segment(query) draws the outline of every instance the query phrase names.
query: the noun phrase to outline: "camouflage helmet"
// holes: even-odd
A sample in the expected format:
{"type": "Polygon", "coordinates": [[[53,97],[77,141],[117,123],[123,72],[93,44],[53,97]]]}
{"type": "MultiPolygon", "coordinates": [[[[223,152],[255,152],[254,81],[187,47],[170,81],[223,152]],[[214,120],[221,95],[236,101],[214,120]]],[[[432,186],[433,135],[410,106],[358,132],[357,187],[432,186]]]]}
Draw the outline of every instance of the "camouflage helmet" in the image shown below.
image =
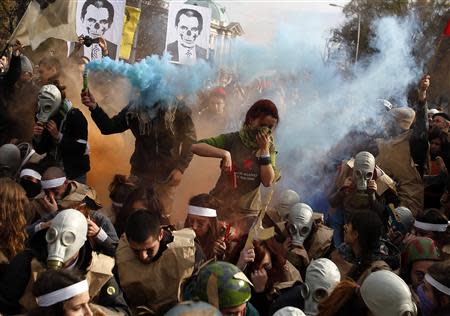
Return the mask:
{"type": "Polygon", "coordinates": [[[219,307],[219,309],[229,308],[239,306],[249,301],[251,297],[251,283],[242,271],[234,265],[230,263],[220,261],[216,261],[203,267],[198,273],[196,287],[196,295],[198,299],[219,307]]]}
{"type": "Polygon", "coordinates": [[[220,311],[216,308],[208,303],[197,301],[186,301],[178,304],[169,310],[164,316],[196,316],[200,315],[207,316],[217,316],[221,315],[220,311]]]}
{"type": "Polygon", "coordinates": [[[409,269],[414,262],[424,260],[440,260],[439,250],[434,241],[427,237],[416,237],[408,243],[402,253],[401,262],[402,260],[402,269],[409,269]]]}

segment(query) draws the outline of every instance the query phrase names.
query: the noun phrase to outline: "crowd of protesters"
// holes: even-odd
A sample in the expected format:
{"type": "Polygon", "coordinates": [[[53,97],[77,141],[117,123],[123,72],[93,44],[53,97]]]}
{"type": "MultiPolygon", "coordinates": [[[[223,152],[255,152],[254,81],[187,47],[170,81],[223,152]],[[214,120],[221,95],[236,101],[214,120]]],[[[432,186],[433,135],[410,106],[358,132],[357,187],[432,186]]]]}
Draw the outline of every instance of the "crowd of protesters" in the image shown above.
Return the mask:
{"type": "Polygon", "coordinates": [[[111,118],[105,111],[101,93],[84,88],[78,99],[68,100],[63,73],[76,72],[79,78],[89,58],[73,54],[63,61],[53,56],[43,57],[35,68],[18,41],[0,62],[0,314],[7,315],[278,315],[370,315],[381,316],[450,315],[450,177],[449,115],[441,109],[432,109],[426,95],[432,79],[426,74],[406,93],[409,105],[386,110],[382,115],[383,131],[377,135],[351,134],[350,144],[343,149],[345,156],[324,196],[330,207],[325,214],[311,208],[295,187],[278,193],[269,206],[262,202],[261,187],[272,187],[283,180],[277,167],[276,128],[283,120],[274,101],[262,98],[246,107],[242,126],[232,129],[224,121],[228,100],[238,90],[220,86],[207,90],[195,108],[178,99],[170,104],[166,99],[142,108],[144,97],[132,101],[111,118]],[[108,205],[102,205],[87,176],[91,168],[88,134],[88,121],[104,135],[131,131],[135,139],[135,148],[130,160],[131,175],[116,174],[110,182],[108,205]],[[176,227],[173,222],[174,202],[180,182],[194,155],[220,159],[220,175],[214,188],[191,197],[186,207],[184,227],[176,227]],[[222,134],[198,140],[194,118],[212,122],[222,134]]]}

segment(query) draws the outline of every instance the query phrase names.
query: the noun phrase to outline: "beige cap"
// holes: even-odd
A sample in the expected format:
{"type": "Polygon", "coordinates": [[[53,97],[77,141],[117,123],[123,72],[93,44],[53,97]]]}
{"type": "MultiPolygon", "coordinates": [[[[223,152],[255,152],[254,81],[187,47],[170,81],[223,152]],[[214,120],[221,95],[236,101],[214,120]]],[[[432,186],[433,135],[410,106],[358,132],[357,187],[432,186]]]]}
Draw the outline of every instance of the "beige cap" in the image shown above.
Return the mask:
{"type": "Polygon", "coordinates": [[[415,117],[415,111],[412,109],[407,107],[403,107],[401,108],[396,108],[391,110],[390,112],[393,117],[398,124],[402,129],[406,130],[410,129],[411,126],[414,121],[415,117]]]}
{"type": "Polygon", "coordinates": [[[433,109],[429,109],[427,112],[428,115],[431,115],[429,114],[433,115],[439,113],[440,113],[440,111],[434,108],[433,109]]]}

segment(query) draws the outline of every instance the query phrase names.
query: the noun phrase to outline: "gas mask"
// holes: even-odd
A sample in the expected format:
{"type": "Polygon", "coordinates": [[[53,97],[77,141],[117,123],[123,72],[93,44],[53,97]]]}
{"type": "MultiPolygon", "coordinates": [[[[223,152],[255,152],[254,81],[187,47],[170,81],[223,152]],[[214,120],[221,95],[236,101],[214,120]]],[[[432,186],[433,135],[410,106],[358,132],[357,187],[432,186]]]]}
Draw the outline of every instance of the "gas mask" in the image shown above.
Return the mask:
{"type": "Polygon", "coordinates": [[[357,191],[367,191],[368,181],[372,179],[374,174],[375,164],[375,159],[373,155],[368,152],[362,152],[359,153],[355,156],[353,172],[353,179],[356,184],[357,191]]]}
{"type": "Polygon", "coordinates": [[[275,207],[275,209],[280,217],[284,220],[288,217],[290,208],[295,204],[300,202],[300,200],[299,195],[294,191],[289,189],[283,191],[280,196],[277,204],[275,207]]]}
{"type": "Polygon", "coordinates": [[[37,121],[43,123],[47,123],[50,119],[53,116],[57,113],[60,107],[62,102],[62,98],[61,93],[58,88],[54,85],[44,85],[40,90],[38,96],[38,111],[36,115],[37,121]]]}
{"type": "Polygon", "coordinates": [[[51,269],[59,269],[69,260],[74,257],[83,246],[87,238],[87,221],[84,215],[79,211],[72,209],[68,209],[58,213],[52,221],[50,226],[46,233],[47,249],[48,249],[47,266],[51,269]]]}
{"type": "Polygon", "coordinates": [[[289,211],[287,221],[287,228],[290,235],[292,239],[292,244],[296,246],[303,246],[304,241],[309,235],[311,231],[313,223],[313,212],[311,208],[306,204],[302,203],[298,203],[293,205],[289,211]]]}
{"type": "Polygon", "coordinates": [[[417,315],[417,309],[409,287],[400,277],[391,271],[384,270],[380,270],[371,273],[363,282],[360,288],[360,294],[362,299],[372,315],[377,316],[388,316],[405,315],[408,311],[412,315],[417,315]]]}
{"type": "Polygon", "coordinates": [[[307,316],[317,315],[318,311],[318,303],[330,295],[336,285],[340,282],[341,276],[338,267],[330,260],[325,258],[321,258],[311,262],[306,271],[305,283],[303,285],[301,292],[305,302],[305,306],[304,311],[307,316]]]}

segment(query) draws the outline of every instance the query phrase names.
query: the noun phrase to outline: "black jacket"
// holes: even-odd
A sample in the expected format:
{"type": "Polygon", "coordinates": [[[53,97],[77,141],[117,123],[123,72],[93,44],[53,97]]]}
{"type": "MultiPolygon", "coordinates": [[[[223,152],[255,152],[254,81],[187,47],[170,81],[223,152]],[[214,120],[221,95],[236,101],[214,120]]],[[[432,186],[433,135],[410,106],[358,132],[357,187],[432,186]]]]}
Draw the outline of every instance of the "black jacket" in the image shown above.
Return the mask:
{"type": "Polygon", "coordinates": [[[111,118],[98,105],[91,113],[92,118],[100,130],[102,134],[107,135],[123,132],[130,129],[135,137],[135,150],[130,160],[132,174],[150,181],[155,180],[164,181],[173,169],[179,169],[182,173],[187,168],[193,156],[191,151],[191,147],[196,138],[195,128],[191,116],[191,110],[180,102],[176,108],[173,124],[173,132],[167,128],[165,121],[166,110],[161,109],[153,120],[151,120],[144,124],[137,114],[132,110],[130,104],[123,109],[118,114],[111,118]]]}
{"type": "MultiPolygon", "coordinates": [[[[102,241],[95,237],[93,239],[94,244],[92,246],[94,251],[100,253],[113,257],[115,256],[115,252],[118,245],[119,239],[113,224],[111,222],[108,217],[98,211],[92,210],[89,215],[92,219],[97,225],[102,230],[106,233],[107,237],[102,241]]],[[[35,231],[37,225],[43,222],[49,221],[53,219],[58,213],[50,213],[44,218],[42,218],[34,222],[26,227],[26,231],[30,239],[34,237],[35,231]]],[[[85,200],[90,198],[86,197],[85,200]]]]}
{"type": "Polygon", "coordinates": [[[33,145],[37,153],[42,154],[46,153],[54,157],[56,161],[62,161],[63,166],[68,179],[74,179],[86,173],[90,170],[90,161],[87,148],[88,132],[88,127],[87,120],[79,109],[71,108],[65,116],[60,113],[51,118],[57,125],[60,132],[63,136],[58,143],[45,128],[41,137],[33,137],[33,145]]]}
{"type": "MultiPolygon", "coordinates": [[[[179,61],[180,57],[179,59],[178,40],[167,45],[167,52],[169,52],[172,56],[172,61],[179,61]]],[[[206,59],[207,57],[207,50],[197,45],[195,45],[196,59],[206,59]]]]}
{"type": "MultiPolygon", "coordinates": [[[[285,307],[290,306],[298,308],[302,310],[304,309],[304,299],[301,293],[303,286],[301,282],[296,282],[293,286],[287,289],[282,290],[279,296],[274,299],[270,307],[266,312],[269,315],[273,315],[277,311],[285,307]]],[[[252,298],[253,301],[253,295],[252,298]]]]}
{"type": "Polygon", "coordinates": [[[16,137],[11,133],[10,128],[12,125],[14,120],[11,112],[9,108],[14,89],[16,83],[20,77],[21,73],[21,63],[20,56],[14,56],[14,54],[11,58],[8,71],[4,74],[0,75],[0,146],[4,144],[9,142],[11,139],[16,137]]]}
{"type": "MultiPolygon", "coordinates": [[[[45,239],[46,229],[36,234],[30,242],[30,249],[21,252],[12,259],[6,271],[0,280],[0,313],[8,314],[20,314],[22,309],[19,300],[23,295],[30,279],[31,275],[31,263],[34,257],[38,260],[45,266],[47,251],[45,239]]],[[[123,293],[113,275],[102,288],[99,294],[94,298],[93,302],[118,312],[122,312],[127,315],[131,315],[129,308],[123,296],[123,293]],[[115,291],[108,291],[109,287],[114,287],[115,291]]],[[[80,250],[79,257],[75,267],[82,273],[86,273],[92,258],[92,251],[88,241],[80,250]]]]}

